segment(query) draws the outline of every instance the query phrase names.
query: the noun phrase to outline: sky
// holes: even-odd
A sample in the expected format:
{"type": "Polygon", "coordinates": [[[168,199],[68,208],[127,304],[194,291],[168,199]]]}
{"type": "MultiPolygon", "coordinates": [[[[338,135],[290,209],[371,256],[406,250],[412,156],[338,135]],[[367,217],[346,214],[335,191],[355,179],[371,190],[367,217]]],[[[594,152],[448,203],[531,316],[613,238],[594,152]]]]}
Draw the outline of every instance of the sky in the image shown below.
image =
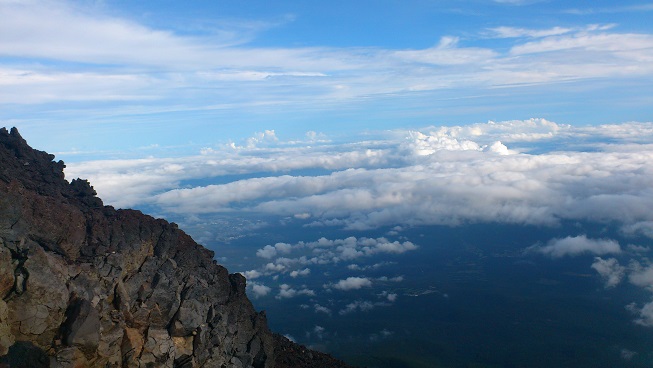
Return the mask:
{"type": "Polygon", "coordinates": [[[211,144],[245,140],[254,133],[270,130],[287,139],[297,139],[312,131],[345,138],[360,132],[435,125],[457,125],[518,119],[543,118],[563,124],[588,125],[651,120],[653,39],[650,21],[653,3],[644,1],[517,1],[499,0],[307,2],[291,1],[197,1],[182,3],[171,1],[25,1],[1,0],[0,11],[0,123],[18,127],[37,145],[71,162],[93,157],[137,157],[161,151],[168,155],[185,154],[211,144]]]}
{"type": "MultiPolygon", "coordinates": [[[[66,161],[66,178],[88,178],[105,203],[120,208],[134,208],[175,221],[199,242],[216,250],[219,261],[234,264],[248,279],[248,292],[255,302],[297,300],[318,316],[338,317],[391,306],[405,296],[395,290],[412,277],[393,268],[405,255],[425,253],[431,242],[410,231],[440,227],[458,229],[480,224],[545,229],[541,238],[518,246],[520,255],[558,262],[580,258],[578,274],[589,274],[605,295],[630,287],[639,291],[622,301],[633,325],[653,327],[653,263],[649,260],[653,235],[653,52],[653,2],[500,0],[400,1],[38,1],[0,0],[0,126],[16,126],[30,145],[66,161]],[[240,264],[229,258],[229,245],[244,237],[258,238],[240,264]],[[343,295],[337,304],[325,304],[331,294],[343,295]],[[367,300],[355,293],[370,291],[367,300]]],[[[315,324],[306,336],[325,337],[325,326],[315,324]]],[[[377,339],[393,331],[378,329],[377,339]]]]}

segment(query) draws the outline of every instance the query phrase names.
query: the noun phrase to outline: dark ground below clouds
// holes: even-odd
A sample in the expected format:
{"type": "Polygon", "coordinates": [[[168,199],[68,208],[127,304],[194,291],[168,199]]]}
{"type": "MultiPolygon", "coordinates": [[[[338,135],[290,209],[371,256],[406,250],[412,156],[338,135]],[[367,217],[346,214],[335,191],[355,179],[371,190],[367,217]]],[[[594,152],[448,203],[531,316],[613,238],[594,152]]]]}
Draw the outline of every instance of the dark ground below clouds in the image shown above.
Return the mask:
{"type": "MultiPolygon", "coordinates": [[[[300,343],[329,352],[350,364],[372,368],[471,367],[651,367],[653,360],[653,331],[649,328],[633,323],[634,316],[624,307],[633,301],[641,305],[649,301],[650,293],[626,283],[612,289],[605,289],[602,281],[592,268],[593,254],[553,259],[537,254],[524,254],[523,249],[539,242],[544,244],[551,239],[585,234],[590,238],[618,239],[622,245],[632,243],[646,246],[651,242],[644,238],[623,238],[616,229],[606,225],[572,223],[557,228],[504,225],[468,225],[456,228],[434,226],[406,230],[399,235],[419,245],[419,250],[385,259],[396,262],[377,270],[360,273],[370,277],[404,275],[404,281],[396,284],[375,285],[372,289],[331,294],[326,293],[322,287],[325,282],[359,274],[345,269],[347,263],[321,268],[311,265],[311,275],[294,281],[315,290],[316,297],[300,296],[290,299],[275,299],[277,287],[271,279],[256,279],[273,288],[271,295],[253,301],[257,309],[267,309],[271,329],[294,336],[300,343]],[[340,315],[337,311],[346,304],[359,298],[369,298],[385,289],[398,295],[397,302],[390,306],[340,315]],[[317,313],[311,308],[298,308],[301,304],[330,306],[333,315],[317,313]],[[326,333],[320,339],[305,333],[319,324],[326,333]],[[390,332],[386,337],[378,334],[383,330],[390,332]],[[633,354],[624,359],[624,352],[633,354]]],[[[255,250],[283,238],[289,243],[301,239],[309,241],[325,236],[331,239],[353,236],[382,237],[388,229],[362,233],[321,228],[316,230],[288,227],[275,229],[276,233],[245,238],[231,244],[216,246],[217,254],[229,254],[228,261],[248,264],[266,261],[255,256],[255,250]]],[[[355,262],[370,264],[384,259],[371,258],[355,262]]]]}

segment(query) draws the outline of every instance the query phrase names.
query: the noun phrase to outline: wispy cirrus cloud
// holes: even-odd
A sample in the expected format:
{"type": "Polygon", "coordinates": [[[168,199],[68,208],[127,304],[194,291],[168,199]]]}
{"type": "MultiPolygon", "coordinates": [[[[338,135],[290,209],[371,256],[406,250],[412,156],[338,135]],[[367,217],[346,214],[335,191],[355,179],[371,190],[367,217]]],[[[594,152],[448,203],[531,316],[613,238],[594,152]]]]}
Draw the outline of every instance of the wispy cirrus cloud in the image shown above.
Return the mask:
{"type": "Polygon", "coordinates": [[[234,22],[232,31],[197,34],[181,34],[170,28],[156,28],[94,8],[62,1],[20,2],[5,1],[0,12],[4,21],[0,27],[0,54],[15,59],[1,64],[4,84],[14,93],[0,96],[3,103],[34,104],[57,101],[156,100],[165,101],[177,97],[177,104],[206,108],[210,99],[234,104],[308,102],[319,99],[336,100],[451,88],[504,86],[519,83],[549,83],[567,80],[651,75],[653,71],[642,63],[651,59],[651,34],[618,33],[611,26],[561,27],[530,29],[502,26],[489,30],[497,37],[530,37],[538,41],[517,42],[508,53],[490,46],[468,46],[456,35],[440,35],[436,46],[418,49],[307,47],[263,47],[250,45],[251,32],[234,22]],[[563,58],[558,57],[561,50],[569,53],[563,58]],[[216,82],[221,83],[221,88],[213,87],[216,82]],[[201,98],[196,91],[201,91],[205,96],[201,98]],[[36,61],[24,63],[18,59],[36,61]]]}
{"type": "Polygon", "coordinates": [[[653,11],[653,3],[642,3],[644,4],[629,5],[625,5],[615,4],[615,6],[609,7],[594,7],[576,8],[568,9],[564,11],[565,13],[579,15],[600,14],[623,13],[628,12],[632,12],[653,11]]]}
{"type": "Polygon", "coordinates": [[[526,37],[537,38],[557,35],[561,35],[569,33],[575,30],[571,28],[559,27],[555,27],[548,29],[531,29],[511,27],[505,26],[493,28],[488,29],[491,36],[499,38],[511,38],[526,37]]]}

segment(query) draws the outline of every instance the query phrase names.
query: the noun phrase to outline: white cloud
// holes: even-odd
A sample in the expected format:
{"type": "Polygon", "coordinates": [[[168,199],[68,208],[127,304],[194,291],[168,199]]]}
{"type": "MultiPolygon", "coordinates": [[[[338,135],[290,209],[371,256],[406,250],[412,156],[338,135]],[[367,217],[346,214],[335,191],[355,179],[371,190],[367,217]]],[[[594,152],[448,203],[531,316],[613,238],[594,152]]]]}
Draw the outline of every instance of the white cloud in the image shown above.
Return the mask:
{"type": "MultiPolygon", "coordinates": [[[[288,21],[260,22],[243,20],[222,25],[202,35],[181,34],[164,23],[157,28],[140,23],[134,18],[120,17],[101,6],[60,1],[3,2],[0,12],[0,52],[10,59],[27,61],[2,64],[0,83],[9,86],[0,98],[4,102],[31,104],[61,101],[98,101],[92,116],[114,114],[115,106],[106,107],[103,103],[110,100],[150,101],[147,107],[153,114],[162,111],[209,111],[213,109],[237,109],[246,106],[290,105],[290,103],[321,104],[337,101],[452,88],[483,88],[510,85],[647,76],[652,75],[650,34],[619,33],[605,26],[568,28],[558,27],[536,30],[503,26],[491,30],[500,37],[535,36],[536,41],[526,42],[520,38],[509,53],[492,45],[474,46],[483,35],[479,35],[467,43],[455,36],[443,35],[436,46],[414,49],[401,49],[362,47],[255,47],[248,43],[257,32],[288,21]],[[81,72],[69,73],[71,64],[81,72]],[[214,88],[217,80],[224,88],[214,88]]],[[[533,2],[522,0],[500,0],[505,3],[520,4],[533,2]]],[[[262,142],[256,138],[251,143],[256,147],[262,142]]]]}
{"type": "Polygon", "coordinates": [[[329,308],[316,303],[314,306],[315,313],[322,313],[326,314],[330,316],[332,313],[331,309],[329,308]]]}
{"type": "Polygon", "coordinates": [[[324,327],[317,325],[313,328],[313,334],[319,339],[323,339],[326,330],[324,327]]]}
{"type": "Polygon", "coordinates": [[[499,56],[494,51],[485,48],[463,47],[458,47],[459,40],[455,37],[446,36],[442,38],[437,46],[431,48],[419,50],[413,50],[397,51],[393,53],[393,56],[399,59],[414,62],[438,65],[456,65],[463,64],[484,63],[499,56]]]}
{"type": "Polygon", "coordinates": [[[555,27],[548,29],[539,30],[501,26],[502,27],[491,28],[489,29],[495,37],[504,38],[531,37],[535,38],[565,34],[574,31],[571,28],[555,27]]]}
{"type": "Polygon", "coordinates": [[[274,258],[278,254],[288,254],[292,247],[290,244],[282,243],[276,243],[274,246],[270,245],[266,245],[264,248],[257,250],[256,255],[261,258],[270,259],[274,258]]]}
{"type": "Polygon", "coordinates": [[[578,15],[597,14],[606,13],[610,14],[626,12],[636,12],[653,11],[653,4],[620,5],[622,3],[612,3],[618,6],[607,7],[601,8],[592,8],[584,7],[581,9],[570,9],[566,11],[566,13],[578,15]]]}
{"type": "Polygon", "coordinates": [[[302,295],[307,296],[315,296],[315,292],[313,290],[303,287],[300,289],[296,289],[287,284],[281,284],[279,287],[279,294],[274,298],[281,299],[286,299],[291,298],[302,295]]]}
{"type": "Polygon", "coordinates": [[[356,290],[366,287],[372,287],[372,282],[369,278],[361,277],[349,277],[346,279],[340,280],[336,283],[331,285],[327,285],[328,287],[332,287],[336,289],[345,291],[356,290]]]}
{"type": "Polygon", "coordinates": [[[259,271],[255,270],[251,270],[247,271],[241,272],[242,275],[246,277],[247,280],[255,279],[261,277],[262,275],[259,271]]]}
{"type": "Polygon", "coordinates": [[[253,137],[250,137],[247,141],[247,148],[255,148],[262,144],[267,144],[271,143],[278,142],[278,139],[274,130],[265,130],[264,132],[260,132],[256,133],[253,137]]]}
{"type": "Polygon", "coordinates": [[[633,284],[653,291],[653,265],[643,266],[637,261],[633,261],[630,266],[631,271],[629,275],[629,281],[633,284]]]}
{"type": "Polygon", "coordinates": [[[583,254],[593,254],[600,255],[621,253],[621,247],[617,241],[608,239],[590,239],[583,235],[573,237],[568,237],[561,239],[553,239],[545,246],[538,246],[530,247],[529,250],[534,251],[556,258],[567,256],[575,256],[583,254]]]}
{"type": "Polygon", "coordinates": [[[624,225],[622,229],[625,233],[629,235],[642,234],[648,237],[653,239],[653,221],[636,221],[638,222],[631,223],[624,225]]]}
{"type": "Polygon", "coordinates": [[[251,295],[255,298],[257,298],[265,296],[269,294],[271,290],[271,288],[263,284],[255,282],[249,282],[247,285],[247,289],[251,291],[251,295]]]}
{"type": "Polygon", "coordinates": [[[274,246],[268,245],[267,244],[264,248],[257,250],[256,254],[259,258],[260,257],[267,259],[270,259],[276,256],[277,252],[274,246]]]}
{"type": "MultiPolygon", "coordinates": [[[[152,159],[72,163],[66,169],[67,178],[80,177],[89,178],[106,203],[128,206],[141,203],[159,206],[162,211],[196,216],[237,210],[243,213],[254,211],[270,214],[311,220],[310,226],[341,226],[353,229],[366,229],[384,226],[406,226],[440,224],[453,225],[468,222],[490,222],[543,225],[552,225],[564,220],[581,220],[622,223],[624,233],[653,236],[652,196],[648,185],[653,179],[650,163],[653,158],[653,145],[647,145],[653,138],[653,123],[631,123],[578,127],[559,124],[543,119],[531,119],[522,121],[491,122],[461,127],[430,127],[419,130],[388,132],[382,139],[352,143],[316,143],[288,146],[279,141],[274,149],[228,150],[198,156],[175,159],[152,159]],[[315,169],[333,171],[325,175],[287,175],[258,177],[202,187],[178,188],[183,180],[215,178],[231,175],[289,171],[315,169]],[[540,150],[550,144],[568,148],[565,152],[546,151],[535,154],[521,153],[510,147],[514,145],[540,150]]],[[[390,242],[381,246],[369,246],[367,250],[343,247],[339,258],[352,259],[395,247],[397,243],[390,242]]],[[[278,257],[279,249],[271,245],[261,251],[261,256],[278,257]]]]}
{"type": "Polygon", "coordinates": [[[622,359],[629,361],[630,360],[635,356],[637,355],[637,352],[626,349],[622,349],[620,353],[622,359]]]}
{"type": "MultiPolygon", "coordinates": [[[[360,299],[345,305],[346,306],[338,312],[340,315],[344,315],[352,313],[357,311],[366,312],[371,310],[377,307],[386,307],[391,306],[394,300],[389,301],[380,301],[374,302],[360,299]]],[[[389,297],[391,298],[396,299],[396,295],[395,297],[389,297]]]]}
{"type": "Polygon", "coordinates": [[[376,253],[390,253],[399,254],[408,251],[417,249],[417,246],[411,242],[407,241],[402,243],[398,241],[392,242],[384,242],[375,244],[375,248],[369,252],[376,253]]]}
{"type": "Polygon", "coordinates": [[[376,264],[362,266],[357,264],[351,264],[346,267],[350,270],[360,271],[363,271],[371,269],[377,269],[386,266],[391,265],[397,263],[395,262],[381,262],[379,263],[374,263],[376,264]]]}
{"type": "Polygon", "coordinates": [[[568,36],[547,37],[541,40],[529,42],[512,48],[511,53],[515,55],[531,54],[536,53],[553,53],[567,50],[572,52],[580,50],[610,50],[611,54],[611,59],[626,59],[630,57],[641,58],[641,61],[650,59],[652,55],[649,51],[636,56],[632,53],[636,44],[640,47],[649,48],[653,45],[653,39],[650,35],[634,34],[582,33],[568,36]]]}
{"type": "Polygon", "coordinates": [[[306,269],[299,270],[295,270],[291,272],[290,271],[290,276],[294,278],[298,277],[299,276],[306,276],[310,274],[310,269],[308,268],[304,268],[306,269]]]}
{"type": "Polygon", "coordinates": [[[395,282],[400,282],[404,280],[404,277],[402,276],[398,276],[390,278],[387,277],[387,276],[383,276],[376,279],[379,281],[384,281],[384,282],[388,281],[395,282]]]}
{"type": "Polygon", "coordinates": [[[383,292],[378,295],[378,296],[387,300],[387,301],[392,303],[396,301],[398,295],[395,293],[391,293],[387,291],[383,291],[383,292]]]}
{"type": "Polygon", "coordinates": [[[591,267],[598,272],[600,276],[604,279],[606,289],[614,287],[620,283],[624,277],[626,269],[622,266],[619,263],[616,258],[610,258],[605,260],[599,257],[596,257],[594,262],[591,267]]]}
{"type": "Polygon", "coordinates": [[[649,327],[653,326],[653,301],[645,304],[640,308],[634,303],[629,304],[626,308],[630,311],[639,317],[635,319],[635,323],[645,326],[649,327]]]}
{"type": "Polygon", "coordinates": [[[374,303],[368,301],[358,300],[353,302],[346,305],[345,308],[340,310],[338,314],[343,315],[348,314],[357,311],[367,311],[371,310],[375,307],[374,303]]]}
{"type": "MultiPolygon", "coordinates": [[[[259,257],[273,261],[266,264],[259,274],[288,273],[292,277],[307,276],[311,271],[307,266],[332,264],[364,257],[370,257],[376,255],[395,255],[415,250],[419,247],[410,241],[391,241],[383,237],[374,239],[363,237],[359,238],[353,237],[331,240],[324,237],[312,242],[305,242],[301,241],[295,244],[279,243],[258,249],[256,253],[259,257]],[[276,257],[281,253],[288,255],[283,257],[276,257]],[[291,271],[291,269],[300,266],[305,267],[291,271]]],[[[357,269],[362,270],[375,269],[392,263],[385,261],[362,267],[355,265],[349,265],[349,269],[357,269]]],[[[401,281],[402,277],[390,279],[386,277],[384,281],[401,281]]]]}
{"type": "Polygon", "coordinates": [[[628,244],[627,247],[627,248],[629,252],[638,253],[643,253],[651,251],[649,247],[632,244],[628,244]]]}

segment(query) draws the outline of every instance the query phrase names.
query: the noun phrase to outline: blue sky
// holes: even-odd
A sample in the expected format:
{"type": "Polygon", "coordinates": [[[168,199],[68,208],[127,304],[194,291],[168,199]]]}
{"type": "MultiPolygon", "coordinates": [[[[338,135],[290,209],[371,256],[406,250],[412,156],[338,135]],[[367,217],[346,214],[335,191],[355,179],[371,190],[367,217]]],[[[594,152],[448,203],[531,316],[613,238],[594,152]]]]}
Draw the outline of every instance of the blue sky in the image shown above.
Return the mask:
{"type": "Polygon", "coordinates": [[[345,138],[361,132],[433,125],[459,125],[516,119],[543,118],[564,124],[581,125],[650,120],[653,97],[653,37],[650,21],[653,3],[638,1],[609,2],[535,1],[337,1],[333,2],[261,1],[134,2],[130,1],[2,1],[0,13],[4,21],[0,27],[0,123],[19,127],[36,145],[72,162],[97,157],[136,157],[155,152],[171,155],[186,153],[211,144],[243,140],[255,133],[270,129],[290,140],[312,131],[345,138]]]}

